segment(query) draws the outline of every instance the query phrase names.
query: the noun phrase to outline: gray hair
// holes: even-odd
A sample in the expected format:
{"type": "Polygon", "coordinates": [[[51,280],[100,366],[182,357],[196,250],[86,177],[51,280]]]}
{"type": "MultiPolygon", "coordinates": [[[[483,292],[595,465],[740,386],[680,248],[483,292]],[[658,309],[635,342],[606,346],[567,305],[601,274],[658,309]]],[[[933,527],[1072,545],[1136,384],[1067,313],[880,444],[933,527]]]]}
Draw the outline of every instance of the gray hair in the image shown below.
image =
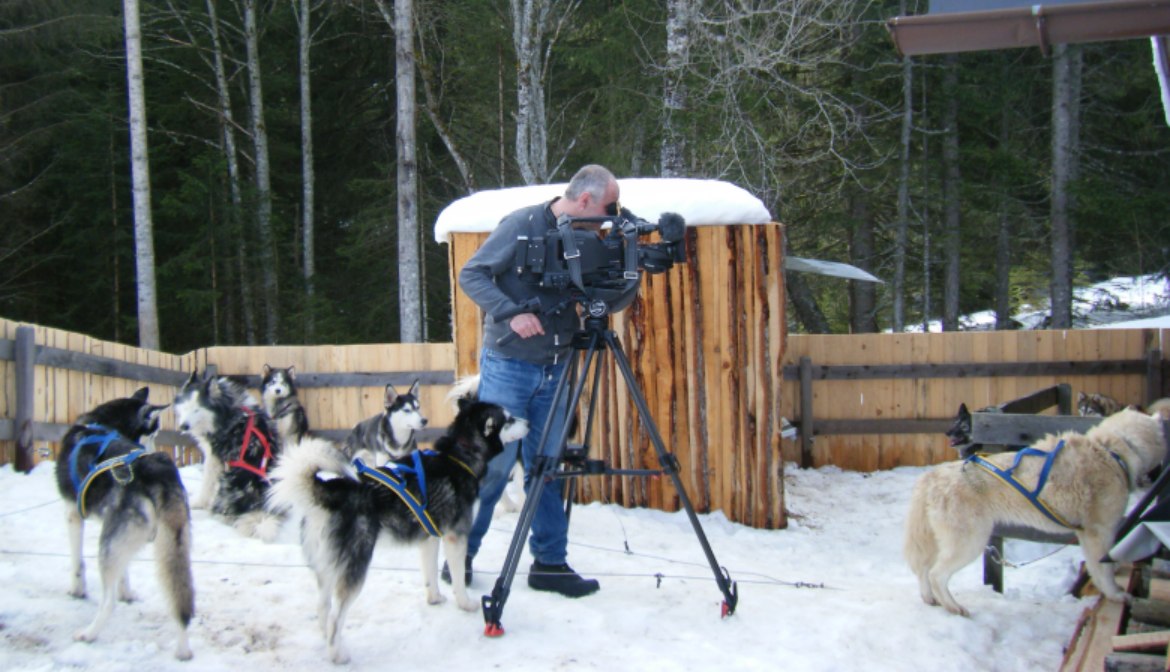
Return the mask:
{"type": "Polygon", "coordinates": [[[611,182],[616,181],[615,176],[606,168],[597,164],[590,164],[580,168],[570,181],[565,192],[565,199],[576,200],[583,193],[587,192],[596,200],[604,200],[606,189],[611,182]]]}

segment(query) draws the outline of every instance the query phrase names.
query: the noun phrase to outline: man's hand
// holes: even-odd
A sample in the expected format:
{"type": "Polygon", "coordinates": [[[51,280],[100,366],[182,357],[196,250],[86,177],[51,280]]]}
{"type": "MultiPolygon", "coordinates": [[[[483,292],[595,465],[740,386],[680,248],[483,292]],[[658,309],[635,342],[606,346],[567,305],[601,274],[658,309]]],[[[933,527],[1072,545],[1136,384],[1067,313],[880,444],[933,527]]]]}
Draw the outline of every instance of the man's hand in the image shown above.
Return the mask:
{"type": "Polygon", "coordinates": [[[509,324],[512,330],[520,337],[526,339],[536,335],[542,335],[545,333],[540,319],[534,313],[522,313],[515,316],[510,320],[509,324]]]}

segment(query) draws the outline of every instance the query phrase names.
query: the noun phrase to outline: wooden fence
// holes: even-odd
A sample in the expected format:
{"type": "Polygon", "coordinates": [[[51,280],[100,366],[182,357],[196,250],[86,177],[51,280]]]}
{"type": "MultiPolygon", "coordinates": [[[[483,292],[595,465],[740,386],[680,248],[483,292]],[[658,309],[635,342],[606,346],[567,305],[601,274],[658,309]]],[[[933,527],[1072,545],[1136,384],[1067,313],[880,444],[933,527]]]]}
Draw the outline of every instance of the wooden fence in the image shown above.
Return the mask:
{"type": "MultiPolygon", "coordinates": [[[[943,435],[962,401],[973,411],[1065,382],[1076,392],[1100,392],[1130,404],[1170,395],[1166,345],[1170,330],[1098,330],[832,336],[780,335],[783,312],[776,284],[759,264],[738,268],[702,255],[692,263],[646,281],[642,298],[613,321],[667,447],[676,453],[689,495],[700,510],[721,510],[732,520],[758,527],[783,527],[783,461],[864,471],[936,463],[956,458],[943,435]],[[804,430],[795,440],[780,440],[780,415],[804,430]],[[727,315],[766,315],[768,320],[726,319],[727,315]],[[667,328],[650,328],[651,319],[665,321],[667,328]]],[[[212,347],[181,355],[144,350],[58,330],[0,320],[0,464],[19,463],[21,439],[30,462],[54,458],[67,425],[92,406],[148,385],[155,403],[168,402],[192,370],[213,367],[221,374],[246,375],[257,386],[262,365],[294,366],[312,428],[337,437],[381,409],[385,383],[406,386],[418,377],[432,435],[450,422],[454,411],[444,398],[457,370],[455,344],[243,347],[212,347]]],[[[620,468],[657,467],[657,460],[612,368],[604,371],[593,454],[620,468]]],[[[591,477],[582,482],[582,498],[672,510],[678,506],[666,479],[591,477]]],[[[736,258],[765,258],[779,242],[772,230],[749,230],[731,233],[736,258]]],[[[184,465],[198,460],[198,452],[175,429],[171,410],[164,412],[159,444],[184,465]]]]}
{"type": "Polygon", "coordinates": [[[1166,354],[1170,330],[1102,329],[1090,330],[850,335],[790,335],[784,355],[784,378],[780,396],[783,414],[802,430],[798,439],[782,441],[783,459],[808,466],[835,465],[845,469],[869,471],[908,465],[928,465],[957,458],[943,433],[951,424],[961,402],[972,410],[1001,403],[1059,383],[1070,384],[1074,398],[1080,392],[1106,394],[1126,404],[1141,404],[1169,395],[1166,354]]]}
{"type": "MultiPolygon", "coordinates": [[[[152,402],[168,404],[192,370],[212,368],[218,373],[245,376],[255,390],[264,364],[295,367],[300,396],[313,430],[340,439],[358,422],[382,411],[385,385],[390,383],[403,390],[418,378],[422,405],[430,423],[422,438],[428,442],[452,420],[455,409],[444,400],[453,380],[454,350],[451,344],[378,344],[339,346],[212,347],[181,355],[157,352],[94,339],[80,334],[0,320],[0,464],[13,463],[22,470],[43,459],[54,459],[65,431],[77,417],[99,403],[128,395],[148,385],[152,402]]],[[[181,465],[201,459],[189,438],[176,431],[172,410],[164,411],[156,447],[170,452],[181,465]]]]}

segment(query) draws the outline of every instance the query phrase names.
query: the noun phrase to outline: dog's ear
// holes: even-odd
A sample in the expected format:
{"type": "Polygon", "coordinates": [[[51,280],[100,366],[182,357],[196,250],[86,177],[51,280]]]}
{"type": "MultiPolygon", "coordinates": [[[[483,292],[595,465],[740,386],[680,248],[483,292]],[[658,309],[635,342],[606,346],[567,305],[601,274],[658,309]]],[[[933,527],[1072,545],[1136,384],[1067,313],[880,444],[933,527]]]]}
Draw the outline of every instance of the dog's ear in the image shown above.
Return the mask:
{"type": "Polygon", "coordinates": [[[180,389],[186,388],[192,385],[196,382],[197,378],[197,370],[193,370],[188,378],[184,383],[180,389]]]}
{"type": "Polygon", "coordinates": [[[970,415],[969,411],[964,402],[961,402],[958,412],[958,416],[962,417],[970,415]]]}
{"type": "Polygon", "coordinates": [[[138,412],[138,418],[141,427],[149,428],[155,426],[162,411],[166,409],[169,405],[156,406],[147,404],[140,408],[138,412]]]}
{"type": "Polygon", "coordinates": [[[144,386],[132,394],[131,399],[141,402],[145,402],[149,394],[149,387],[144,386]]]}
{"type": "Polygon", "coordinates": [[[469,398],[460,396],[456,400],[459,412],[461,412],[473,402],[469,398]]]}
{"type": "Polygon", "coordinates": [[[296,367],[291,365],[287,369],[287,374],[290,380],[295,381],[295,376],[294,372],[296,367]]]}
{"type": "Polygon", "coordinates": [[[419,392],[420,380],[416,378],[409,390],[409,394],[413,396],[417,397],[419,392]]]}
{"type": "Polygon", "coordinates": [[[262,368],[262,376],[266,377],[267,376],[269,375],[272,369],[269,364],[265,363],[262,368]]]}
{"type": "Polygon", "coordinates": [[[389,409],[393,404],[398,396],[393,384],[387,384],[385,389],[384,408],[389,409]]]}

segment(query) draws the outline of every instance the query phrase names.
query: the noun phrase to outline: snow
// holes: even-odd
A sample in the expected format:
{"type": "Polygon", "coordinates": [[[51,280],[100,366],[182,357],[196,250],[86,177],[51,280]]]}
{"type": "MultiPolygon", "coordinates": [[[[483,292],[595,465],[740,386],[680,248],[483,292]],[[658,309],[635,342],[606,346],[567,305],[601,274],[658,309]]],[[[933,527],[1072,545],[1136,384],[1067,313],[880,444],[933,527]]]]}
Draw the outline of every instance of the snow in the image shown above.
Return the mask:
{"type": "MultiPolygon", "coordinates": [[[[593,504],[573,508],[569,560],[578,571],[601,580],[601,592],[577,601],[529,590],[519,573],[503,615],[504,637],[485,638],[481,613],[461,612],[452,602],[427,606],[414,549],[380,543],[365,588],[351,611],[345,633],[355,668],[547,671],[554,669],[645,670],[1020,670],[1057,669],[1080,614],[1094,602],[1067,595],[1080,562],[1079,549],[1009,540],[1005,556],[1018,566],[1005,569],[1005,595],[982,585],[979,561],[965,568],[952,580],[952,590],[974,616],[965,619],[922,604],[912,575],[901,559],[902,527],[912,485],[925,468],[911,467],[863,475],[830,467],[803,471],[789,464],[785,476],[790,525],[786,530],[759,530],[731,523],[720,513],[699,516],[715,555],[739,586],[739,607],[730,618],[720,618],[721,596],[685,514],[593,504]]],[[[155,578],[150,546],[131,565],[131,583],[143,600],[117,606],[110,623],[93,644],[74,643],[71,636],[94,616],[100,586],[95,555],[100,524],[93,520],[85,528],[89,599],[69,598],[68,542],[51,462],[43,462],[28,475],[0,466],[0,669],[9,671],[178,669],[185,672],[237,669],[313,672],[330,667],[315,614],[316,586],[299,550],[297,525],[286,522],[274,543],[245,538],[204,511],[193,511],[193,551],[197,614],[190,629],[194,660],[182,663],[171,657],[176,638],[155,578]]],[[[491,591],[518,515],[499,513],[476,562],[473,599],[491,591]]],[[[188,492],[198,491],[202,474],[198,465],[181,469],[188,492]]]]}
{"type": "MultiPolygon", "coordinates": [[[[1073,314],[1073,328],[1170,328],[1170,277],[1157,274],[1117,277],[1074,289],[1073,314]]],[[[1049,315],[1049,307],[1046,301],[1039,305],[1025,304],[1012,318],[1023,329],[1044,329],[1049,315]]],[[[960,316],[960,330],[967,331],[993,330],[996,322],[994,310],[987,310],[960,316]]],[[[929,327],[931,332],[942,332],[941,320],[931,320],[929,327]]],[[[922,332],[922,324],[907,327],[908,332],[922,332]]]]}
{"type": "MultiPolygon", "coordinates": [[[[769,223],[773,219],[761,201],[739,186],[724,181],[680,178],[630,178],[618,180],[621,205],[643,219],[655,222],[663,212],[680,213],[689,225],[754,224],[769,223]]],[[[453,202],[440,212],[435,225],[435,241],[446,244],[450,232],[491,232],[503,217],[520,208],[548,201],[564,194],[567,183],[560,183],[481,191],[453,202]]]]}

